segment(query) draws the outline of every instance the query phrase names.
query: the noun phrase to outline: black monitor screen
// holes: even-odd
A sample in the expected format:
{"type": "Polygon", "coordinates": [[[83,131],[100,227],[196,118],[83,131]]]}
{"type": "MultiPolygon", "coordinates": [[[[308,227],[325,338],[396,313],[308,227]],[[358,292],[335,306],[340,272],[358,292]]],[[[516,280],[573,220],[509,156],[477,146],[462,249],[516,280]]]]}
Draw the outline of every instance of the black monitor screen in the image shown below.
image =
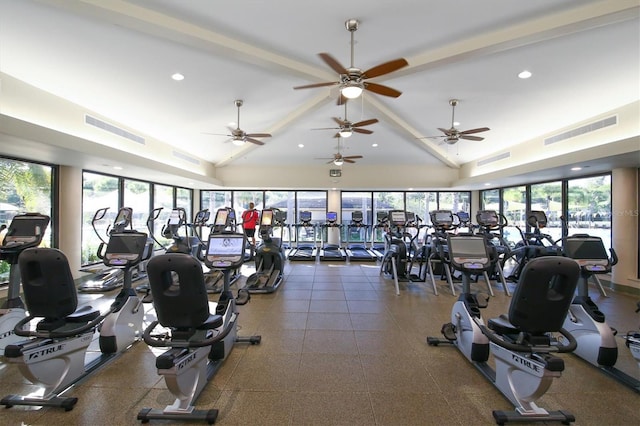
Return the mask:
{"type": "Polygon", "coordinates": [[[197,213],[195,218],[194,221],[196,223],[202,223],[206,222],[209,218],[210,216],[210,212],[207,210],[202,210],[197,213]]]}
{"type": "Polygon", "coordinates": [[[301,222],[306,222],[311,221],[312,215],[313,214],[309,211],[300,211],[299,216],[301,222]]]}
{"type": "Polygon", "coordinates": [[[244,237],[241,235],[233,235],[215,234],[210,237],[207,253],[208,256],[226,257],[237,256],[244,256],[244,237]]]}
{"type": "Polygon", "coordinates": [[[214,226],[226,226],[228,217],[230,212],[226,209],[219,209],[216,214],[214,226]]]}
{"type": "Polygon", "coordinates": [[[351,217],[352,221],[354,221],[361,222],[363,219],[363,215],[362,211],[353,211],[351,217]]]}
{"type": "Polygon", "coordinates": [[[115,254],[133,254],[137,257],[141,257],[144,251],[147,240],[147,234],[135,232],[133,233],[115,233],[110,236],[106,251],[106,255],[115,254]]]}
{"type": "Polygon", "coordinates": [[[376,219],[378,222],[382,222],[383,221],[388,217],[388,213],[383,211],[377,211],[376,214],[376,219]]]}
{"type": "Polygon", "coordinates": [[[437,224],[449,224],[453,223],[453,217],[451,212],[449,211],[437,211],[433,213],[433,218],[432,220],[437,224]]]}
{"type": "Polygon", "coordinates": [[[405,224],[406,222],[406,215],[405,211],[402,211],[398,210],[396,211],[391,211],[391,222],[395,224],[405,224]]]}
{"type": "Polygon", "coordinates": [[[333,222],[337,221],[337,212],[327,212],[326,216],[326,220],[329,222],[333,222]]]}
{"type": "Polygon", "coordinates": [[[487,226],[497,226],[499,222],[498,216],[496,210],[483,210],[478,212],[477,216],[477,220],[480,225],[487,226]]]}
{"type": "Polygon", "coordinates": [[[527,217],[529,225],[533,227],[545,227],[547,223],[547,217],[544,211],[530,211],[527,217]]]}
{"type": "Polygon", "coordinates": [[[415,213],[413,212],[406,212],[406,220],[409,222],[414,222],[415,220],[415,213]]]}
{"type": "Polygon", "coordinates": [[[470,217],[469,213],[462,211],[456,213],[461,222],[468,222],[470,218],[470,217]]]}
{"type": "Polygon", "coordinates": [[[287,215],[286,211],[278,210],[276,210],[274,214],[274,218],[277,222],[282,223],[283,223],[286,221],[287,215]]]}
{"type": "Polygon", "coordinates": [[[260,225],[263,226],[271,226],[273,221],[273,210],[263,210],[262,213],[260,225]]]}
{"type": "Polygon", "coordinates": [[[49,216],[30,216],[20,215],[13,218],[6,235],[12,237],[34,237],[43,235],[49,223],[49,216]]]}
{"type": "Polygon", "coordinates": [[[480,237],[466,236],[451,236],[448,243],[449,247],[449,251],[453,257],[466,258],[488,258],[484,238],[480,237]]]}
{"type": "Polygon", "coordinates": [[[578,260],[608,260],[608,255],[601,239],[593,237],[587,238],[574,238],[570,237],[565,240],[563,246],[564,252],[567,257],[578,260]]]}

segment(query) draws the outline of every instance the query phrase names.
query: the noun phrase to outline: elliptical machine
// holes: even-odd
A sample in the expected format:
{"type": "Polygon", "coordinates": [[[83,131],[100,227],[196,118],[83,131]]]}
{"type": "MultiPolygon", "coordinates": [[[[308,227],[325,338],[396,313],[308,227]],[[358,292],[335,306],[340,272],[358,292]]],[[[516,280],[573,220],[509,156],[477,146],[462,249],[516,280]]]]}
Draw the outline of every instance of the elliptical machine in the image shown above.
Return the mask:
{"type": "Polygon", "coordinates": [[[604,315],[589,295],[588,280],[598,274],[609,273],[618,260],[614,249],[610,249],[611,258],[608,256],[601,238],[584,234],[577,234],[567,237],[563,242],[564,255],[577,261],[580,266],[580,277],[577,289],[577,294],[570,305],[568,314],[564,322],[564,327],[578,341],[578,348],[573,352],[585,360],[636,392],[640,394],[640,381],[614,367],[618,357],[618,347],[615,338],[616,332],[608,326],[604,315]]]}
{"type": "Polygon", "coordinates": [[[222,271],[224,275],[224,287],[215,307],[215,314],[211,315],[202,272],[199,262],[191,256],[179,253],[169,253],[152,258],[148,265],[149,279],[158,320],[150,324],[144,332],[144,340],[150,346],[171,348],[156,358],[157,373],[163,376],[168,389],[176,398],[174,403],[162,409],[143,408],[138,414],[137,419],[145,423],[152,419],[193,420],[204,420],[211,424],[215,422],[219,410],[196,410],[193,405],[209,379],[216,373],[236,343],[260,344],[261,336],[237,337],[237,325],[238,313],[233,296],[229,288],[231,271],[240,267],[244,261],[246,238],[245,234],[227,233],[211,233],[209,238],[205,261],[208,267],[222,271]],[[167,333],[153,334],[158,325],[168,329],[167,333]]]}
{"type": "MultiPolygon", "coordinates": [[[[97,209],[92,219],[92,227],[95,233],[101,241],[96,254],[99,259],[103,259],[104,251],[108,244],[108,240],[111,234],[122,232],[127,229],[132,229],[132,221],[133,212],[131,208],[127,207],[120,208],[112,225],[108,225],[106,230],[107,240],[102,236],[98,230],[96,225],[105,218],[107,212],[109,207],[97,209]]],[[[93,277],[83,282],[79,287],[79,291],[90,293],[111,291],[122,286],[124,279],[121,268],[105,268],[103,267],[99,269],[87,268],[82,269],[83,272],[93,272],[97,274],[93,277]]]]}
{"type": "Polygon", "coordinates": [[[277,221],[279,210],[275,209],[263,209],[261,215],[261,220],[259,225],[260,235],[262,242],[256,249],[255,258],[256,272],[247,278],[245,285],[245,289],[252,293],[271,293],[277,290],[283,280],[285,260],[285,254],[282,244],[282,238],[283,228],[277,221]],[[273,230],[274,226],[278,226],[281,231],[280,237],[273,237],[273,230]]]}
{"type": "Polygon", "coordinates": [[[41,242],[50,220],[49,216],[33,213],[29,213],[15,216],[9,226],[4,241],[0,241],[0,260],[6,261],[10,266],[8,291],[7,298],[0,308],[0,356],[4,355],[6,346],[25,339],[15,334],[14,329],[17,323],[26,317],[25,307],[20,295],[21,274],[18,265],[18,258],[23,251],[29,248],[38,246],[41,242]]]}
{"type": "Polygon", "coordinates": [[[466,358],[514,404],[516,411],[493,411],[494,420],[501,425],[511,421],[527,422],[548,421],[559,421],[565,424],[575,421],[575,416],[565,411],[548,412],[535,403],[550,387],[554,378],[559,377],[564,369],[563,359],[552,356],[552,352],[570,352],[576,348],[576,340],[561,327],[579,278],[579,266],[572,259],[546,257],[534,259],[525,266],[511,301],[508,315],[490,319],[486,327],[480,310],[488,305],[486,300],[480,300],[470,290],[471,275],[491,268],[490,254],[483,235],[447,235],[451,266],[462,272],[463,291],[452,308],[451,322],[443,325],[442,332],[445,338],[427,337],[427,343],[433,347],[446,342],[455,345],[466,358]],[[550,337],[551,333],[560,332],[569,343],[562,345],[550,337]],[[487,362],[491,351],[495,359],[495,371],[487,362]]]}
{"type": "MultiPolygon", "coordinates": [[[[640,331],[629,331],[625,336],[625,345],[629,348],[631,353],[633,357],[637,362],[640,368],[640,331]]],[[[636,313],[640,312],[640,302],[638,302],[637,305],[636,313]]]]}
{"type": "Polygon", "coordinates": [[[147,234],[131,231],[112,234],[104,256],[106,266],[124,268],[125,283],[120,293],[108,311],[103,314],[89,306],[78,307],[76,288],[67,258],[60,250],[52,248],[31,248],[24,251],[19,258],[19,266],[23,281],[23,290],[29,315],[15,325],[14,331],[22,340],[5,348],[5,356],[8,362],[16,364],[25,378],[42,387],[40,394],[27,396],[9,395],[3,398],[0,403],[8,408],[17,405],[62,407],[67,411],[72,410],[78,398],[59,396],[68,388],[113,359],[142,335],[143,310],[140,302],[131,286],[131,270],[148,254],[147,234]],[[102,355],[85,364],[86,353],[98,325],[100,329],[99,343],[102,355]],[[34,330],[26,326],[37,318],[38,320],[34,330]]]}
{"type": "Polygon", "coordinates": [[[389,228],[385,236],[386,246],[380,269],[380,276],[384,273],[391,276],[394,280],[395,290],[396,295],[400,295],[399,288],[399,281],[406,282],[411,281],[408,270],[408,259],[407,246],[403,238],[407,221],[406,211],[401,210],[392,210],[388,212],[389,224],[389,228]]]}

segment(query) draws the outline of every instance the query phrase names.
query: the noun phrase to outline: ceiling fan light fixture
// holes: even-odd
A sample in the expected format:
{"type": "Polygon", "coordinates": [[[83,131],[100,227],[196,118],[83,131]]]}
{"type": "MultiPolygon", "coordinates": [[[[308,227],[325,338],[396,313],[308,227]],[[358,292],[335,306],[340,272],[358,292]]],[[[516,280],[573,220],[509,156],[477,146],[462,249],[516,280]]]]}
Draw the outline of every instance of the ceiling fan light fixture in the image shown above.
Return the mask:
{"type": "Polygon", "coordinates": [[[343,129],[339,131],[339,135],[343,138],[347,138],[351,136],[353,133],[354,132],[350,129],[343,129]]]}
{"type": "Polygon", "coordinates": [[[341,158],[336,158],[333,163],[337,166],[342,166],[344,162],[345,161],[341,158]]]}
{"type": "Polygon", "coordinates": [[[240,138],[234,138],[232,141],[233,144],[237,146],[241,146],[244,145],[245,141],[244,139],[240,138]]]}
{"type": "Polygon", "coordinates": [[[340,91],[344,97],[348,99],[354,99],[358,97],[362,94],[364,87],[362,83],[351,81],[347,81],[340,91]]]}

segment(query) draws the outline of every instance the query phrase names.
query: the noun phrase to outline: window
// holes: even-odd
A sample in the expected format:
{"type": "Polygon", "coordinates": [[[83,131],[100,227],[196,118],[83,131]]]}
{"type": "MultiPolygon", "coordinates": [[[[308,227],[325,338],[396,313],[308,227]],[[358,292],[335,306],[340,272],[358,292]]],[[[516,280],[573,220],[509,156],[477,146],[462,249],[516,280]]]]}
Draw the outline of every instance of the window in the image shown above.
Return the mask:
{"type": "Polygon", "coordinates": [[[149,214],[151,183],[126,179],[124,181],[124,193],[123,206],[132,208],[133,212],[132,221],[132,228],[142,232],[148,232],[147,227],[147,222],[149,214]]]}
{"type": "Polygon", "coordinates": [[[491,190],[487,190],[481,191],[480,196],[480,210],[493,210],[500,213],[501,212],[500,207],[500,189],[493,189],[491,190]]]}
{"type": "MultiPolygon", "coordinates": [[[[51,221],[44,234],[42,246],[53,246],[53,213],[52,209],[53,203],[53,185],[55,168],[53,166],[11,159],[0,158],[0,225],[9,225],[14,216],[21,213],[34,212],[50,216],[51,221]]],[[[8,280],[9,266],[6,262],[0,262],[0,282],[8,280]]]]}
{"type": "Polygon", "coordinates": [[[154,208],[163,208],[154,224],[154,229],[153,231],[154,235],[159,242],[165,246],[168,247],[173,241],[162,236],[162,230],[166,225],[174,206],[173,199],[173,187],[158,184],[154,184],[154,203],[153,201],[154,208]]]}
{"type": "Polygon", "coordinates": [[[105,175],[88,172],[83,172],[83,198],[82,207],[83,215],[81,264],[85,265],[98,262],[97,251],[99,246],[102,241],[108,241],[108,230],[115,220],[119,207],[119,178],[112,176],[105,175]],[[107,209],[103,218],[94,220],[96,213],[101,209],[107,209]]]}
{"type": "Polygon", "coordinates": [[[562,238],[562,229],[563,225],[561,220],[562,214],[562,182],[553,182],[531,185],[531,210],[539,210],[545,212],[548,221],[547,226],[543,232],[549,234],[555,240],[562,238]]]}
{"type": "Polygon", "coordinates": [[[176,188],[176,207],[185,209],[186,213],[186,220],[191,223],[193,216],[192,207],[193,191],[189,189],[181,188],[176,188]]]}
{"type": "Polygon", "coordinates": [[[210,213],[209,223],[213,223],[217,210],[224,207],[231,207],[232,203],[232,191],[201,191],[201,200],[200,209],[209,209],[210,213]]]}
{"type": "Polygon", "coordinates": [[[372,192],[341,192],[341,214],[342,222],[345,226],[342,227],[342,240],[349,242],[362,242],[368,240],[372,222],[372,192]],[[354,211],[362,212],[362,223],[367,226],[358,228],[354,227],[350,228],[348,226],[351,222],[352,215],[354,211]]]}
{"type": "Polygon", "coordinates": [[[406,210],[414,213],[423,220],[422,224],[426,225],[430,224],[430,219],[429,212],[433,210],[437,210],[438,203],[437,202],[438,196],[437,192],[408,192],[406,195],[406,210]]]}
{"type": "Polygon", "coordinates": [[[611,203],[611,175],[604,175],[600,176],[568,180],[568,220],[569,234],[580,233],[585,233],[602,238],[605,247],[611,247],[611,220],[612,216],[611,203]]]}

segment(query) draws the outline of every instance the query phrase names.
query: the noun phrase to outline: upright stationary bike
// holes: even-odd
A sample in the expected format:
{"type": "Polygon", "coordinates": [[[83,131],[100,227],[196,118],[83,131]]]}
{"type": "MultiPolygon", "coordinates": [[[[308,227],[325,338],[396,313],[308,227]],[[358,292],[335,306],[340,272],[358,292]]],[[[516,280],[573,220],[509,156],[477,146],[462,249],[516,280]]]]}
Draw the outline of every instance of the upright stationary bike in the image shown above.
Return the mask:
{"type": "Polygon", "coordinates": [[[0,356],[4,355],[5,347],[24,339],[14,333],[14,329],[17,323],[26,317],[25,307],[20,295],[21,278],[18,263],[18,258],[23,251],[31,247],[37,247],[41,242],[50,220],[48,216],[35,213],[29,213],[18,215],[13,218],[3,241],[0,241],[0,259],[5,261],[10,265],[8,293],[7,298],[0,308],[0,356]]]}
{"type": "Polygon", "coordinates": [[[549,388],[554,378],[559,377],[564,369],[563,359],[552,355],[553,352],[569,352],[575,349],[576,342],[569,333],[562,329],[562,323],[576,287],[580,268],[572,259],[545,257],[531,260],[524,268],[510,304],[509,313],[490,320],[486,326],[482,317],[481,308],[487,307],[486,300],[480,300],[470,292],[471,275],[491,268],[490,254],[483,235],[447,235],[451,266],[462,272],[463,291],[453,306],[450,323],[443,325],[442,330],[445,339],[431,337],[427,338],[428,345],[436,346],[442,343],[454,344],[465,357],[513,403],[516,411],[492,411],[497,424],[504,424],[510,421],[558,421],[567,424],[575,420],[573,415],[565,411],[550,412],[538,406],[536,402],[549,388]],[[562,345],[549,335],[559,331],[569,343],[562,345]],[[495,370],[487,363],[491,351],[495,359],[495,370]]]}

